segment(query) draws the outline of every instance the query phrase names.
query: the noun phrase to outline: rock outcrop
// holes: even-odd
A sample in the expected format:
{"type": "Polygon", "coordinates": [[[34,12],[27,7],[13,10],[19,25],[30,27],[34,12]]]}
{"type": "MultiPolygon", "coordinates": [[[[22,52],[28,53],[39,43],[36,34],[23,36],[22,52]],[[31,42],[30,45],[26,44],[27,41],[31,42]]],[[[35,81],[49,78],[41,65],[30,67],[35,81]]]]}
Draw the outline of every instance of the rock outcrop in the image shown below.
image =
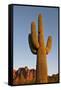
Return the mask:
{"type": "MultiPolygon", "coordinates": [[[[19,68],[16,72],[16,70],[13,70],[13,85],[27,84],[35,84],[36,82],[36,70],[34,69],[30,69],[27,67],[23,67],[19,68]]],[[[52,76],[48,76],[48,83],[58,83],[59,81],[59,75],[57,74],[53,74],[52,76]]]]}

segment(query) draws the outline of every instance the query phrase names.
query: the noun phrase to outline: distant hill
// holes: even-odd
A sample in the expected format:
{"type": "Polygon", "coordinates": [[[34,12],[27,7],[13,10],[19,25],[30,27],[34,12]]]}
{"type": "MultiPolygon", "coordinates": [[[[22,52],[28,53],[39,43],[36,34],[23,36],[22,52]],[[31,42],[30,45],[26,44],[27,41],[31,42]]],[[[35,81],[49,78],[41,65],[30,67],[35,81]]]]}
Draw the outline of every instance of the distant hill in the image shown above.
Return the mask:
{"type": "Polygon", "coordinates": [[[58,83],[59,81],[59,74],[53,74],[52,76],[48,76],[48,83],[58,83]]]}
{"type": "MultiPolygon", "coordinates": [[[[13,85],[26,84],[35,84],[36,82],[36,70],[34,69],[30,69],[26,66],[27,67],[22,67],[17,70],[13,70],[13,85]]],[[[52,76],[48,76],[48,83],[58,83],[59,81],[59,75],[57,74],[53,74],[52,76]]]]}

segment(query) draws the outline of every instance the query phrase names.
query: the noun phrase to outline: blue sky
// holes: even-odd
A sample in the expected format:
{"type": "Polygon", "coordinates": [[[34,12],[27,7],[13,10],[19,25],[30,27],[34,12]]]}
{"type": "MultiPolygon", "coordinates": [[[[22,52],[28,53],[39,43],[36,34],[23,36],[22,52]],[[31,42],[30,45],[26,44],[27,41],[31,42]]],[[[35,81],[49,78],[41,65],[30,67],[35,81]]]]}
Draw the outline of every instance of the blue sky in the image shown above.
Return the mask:
{"type": "Polygon", "coordinates": [[[32,52],[30,50],[28,40],[28,36],[31,31],[31,22],[35,20],[36,24],[36,31],[38,31],[38,15],[41,14],[42,14],[43,18],[44,31],[44,35],[45,43],[46,45],[47,40],[49,35],[51,35],[53,40],[52,41],[52,48],[51,52],[47,55],[48,71],[49,76],[50,75],[58,72],[58,8],[53,8],[37,7],[21,6],[14,6],[13,17],[13,31],[14,29],[13,37],[14,41],[13,39],[13,61],[14,67],[12,68],[18,69],[20,67],[28,66],[30,68],[35,68],[36,70],[36,65],[37,55],[32,54],[32,52]]]}

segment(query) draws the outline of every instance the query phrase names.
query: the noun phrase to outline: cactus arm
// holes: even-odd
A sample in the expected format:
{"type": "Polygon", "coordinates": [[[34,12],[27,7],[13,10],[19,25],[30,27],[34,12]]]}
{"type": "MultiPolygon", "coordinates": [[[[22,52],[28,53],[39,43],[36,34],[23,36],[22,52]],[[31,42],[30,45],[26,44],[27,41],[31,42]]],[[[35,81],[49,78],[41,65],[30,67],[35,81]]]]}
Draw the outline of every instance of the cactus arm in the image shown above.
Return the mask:
{"type": "Polygon", "coordinates": [[[46,50],[46,54],[47,54],[51,51],[52,45],[52,38],[53,37],[49,36],[47,41],[46,50]]]}
{"type": "Polygon", "coordinates": [[[38,49],[39,47],[38,39],[36,31],[36,26],[35,22],[32,22],[31,27],[31,34],[32,42],[34,46],[34,48],[38,49]]]}
{"type": "Polygon", "coordinates": [[[37,51],[34,47],[32,41],[31,34],[29,34],[28,39],[29,44],[31,52],[34,54],[37,54],[37,51]]]}

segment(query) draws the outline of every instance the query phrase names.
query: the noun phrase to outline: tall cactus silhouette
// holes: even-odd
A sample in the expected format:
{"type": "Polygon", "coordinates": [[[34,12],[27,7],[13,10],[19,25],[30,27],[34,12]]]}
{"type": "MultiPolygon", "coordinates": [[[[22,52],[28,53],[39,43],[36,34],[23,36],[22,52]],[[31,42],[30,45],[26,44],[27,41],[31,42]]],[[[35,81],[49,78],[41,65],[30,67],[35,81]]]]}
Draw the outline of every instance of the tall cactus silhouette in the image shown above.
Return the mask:
{"type": "Polygon", "coordinates": [[[53,37],[49,36],[47,41],[47,45],[45,46],[44,38],[44,34],[43,27],[42,15],[40,14],[38,17],[38,35],[36,32],[36,25],[35,21],[32,22],[31,27],[31,34],[29,34],[28,41],[29,39],[29,44],[31,51],[33,54],[37,54],[37,58],[36,69],[36,83],[48,83],[48,72],[47,63],[47,59],[46,55],[50,52],[52,45],[52,38],[53,37]]]}

